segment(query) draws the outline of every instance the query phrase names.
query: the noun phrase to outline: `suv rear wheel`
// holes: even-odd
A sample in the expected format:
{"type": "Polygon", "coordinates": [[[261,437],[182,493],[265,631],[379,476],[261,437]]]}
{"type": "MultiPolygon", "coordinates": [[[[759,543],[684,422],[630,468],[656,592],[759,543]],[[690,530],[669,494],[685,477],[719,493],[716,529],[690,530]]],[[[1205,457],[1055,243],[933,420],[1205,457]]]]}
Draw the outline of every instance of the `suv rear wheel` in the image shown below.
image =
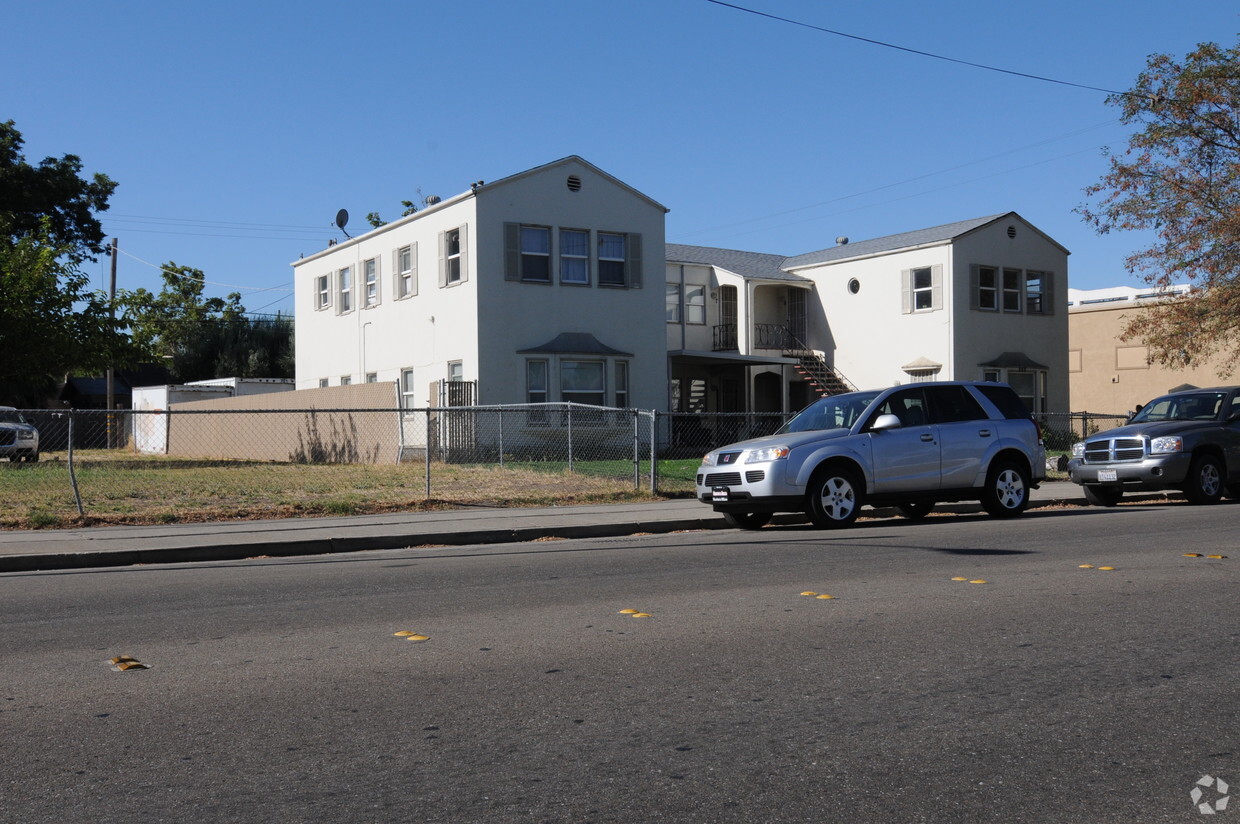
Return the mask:
{"type": "Polygon", "coordinates": [[[1192,462],[1185,483],[1184,493],[1192,504],[1215,504],[1221,499],[1223,488],[1223,467],[1218,458],[1209,454],[1203,454],[1195,457],[1192,462]]]}
{"type": "Polygon", "coordinates": [[[904,517],[911,520],[919,520],[925,518],[933,508],[935,504],[933,501],[920,501],[918,502],[910,502],[897,505],[896,509],[904,517]]]}
{"type": "Polygon", "coordinates": [[[984,509],[993,517],[1005,518],[1019,516],[1029,504],[1029,480],[1028,471],[1014,461],[1002,459],[993,463],[987,475],[987,480],[982,492],[981,502],[984,509]]]}
{"type": "Polygon", "coordinates": [[[807,515],[816,526],[826,528],[839,528],[848,526],[855,521],[862,503],[862,494],[859,482],[853,472],[844,468],[829,466],[819,470],[810,482],[807,494],[807,515]]]}

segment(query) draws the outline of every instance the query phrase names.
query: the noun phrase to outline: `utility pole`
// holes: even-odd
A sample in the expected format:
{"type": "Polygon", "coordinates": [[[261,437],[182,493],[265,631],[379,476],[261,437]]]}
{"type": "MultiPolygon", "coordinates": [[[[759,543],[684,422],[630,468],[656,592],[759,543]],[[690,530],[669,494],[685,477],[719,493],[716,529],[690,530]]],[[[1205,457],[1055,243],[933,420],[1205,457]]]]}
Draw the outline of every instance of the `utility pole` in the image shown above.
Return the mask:
{"type": "MultiPolygon", "coordinates": [[[[107,448],[112,449],[115,445],[115,417],[113,413],[115,408],[114,363],[115,352],[110,352],[106,381],[107,403],[107,448]]],[[[113,237],[110,249],[111,264],[110,269],[109,307],[112,329],[114,333],[116,315],[115,306],[118,248],[118,238],[113,237]]]]}

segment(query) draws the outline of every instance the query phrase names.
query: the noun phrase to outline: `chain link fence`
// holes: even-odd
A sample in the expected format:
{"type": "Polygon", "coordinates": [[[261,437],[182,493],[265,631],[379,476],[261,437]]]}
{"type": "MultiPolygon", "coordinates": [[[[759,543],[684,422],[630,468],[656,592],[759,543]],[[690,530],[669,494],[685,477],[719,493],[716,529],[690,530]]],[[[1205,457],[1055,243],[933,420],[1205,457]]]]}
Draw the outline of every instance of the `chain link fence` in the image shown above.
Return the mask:
{"type": "MultiPolygon", "coordinates": [[[[793,413],[667,413],[566,404],[406,409],[118,410],[22,410],[21,415],[39,430],[38,462],[0,462],[0,528],[23,528],[94,523],[153,523],[374,513],[466,504],[509,506],[636,500],[652,495],[690,495],[701,456],[715,447],[776,432],[793,413]]],[[[1048,452],[1064,452],[1083,436],[1124,423],[1126,416],[1068,413],[1039,415],[1048,452]]]]}

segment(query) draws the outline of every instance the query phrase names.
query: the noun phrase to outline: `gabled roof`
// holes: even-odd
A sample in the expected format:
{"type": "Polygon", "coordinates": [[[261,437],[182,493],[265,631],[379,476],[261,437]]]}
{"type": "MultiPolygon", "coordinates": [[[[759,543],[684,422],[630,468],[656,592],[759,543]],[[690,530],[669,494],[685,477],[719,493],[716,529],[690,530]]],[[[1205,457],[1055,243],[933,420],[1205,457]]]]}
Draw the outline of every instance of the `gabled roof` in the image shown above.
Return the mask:
{"type": "Polygon", "coordinates": [[[665,256],[668,263],[710,265],[734,273],[743,277],[788,281],[806,282],[806,278],[784,271],[783,267],[788,259],[784,256],[709,247],[694,246],[668,243],[665,256]]]}
{"type": "Polygon", "coordinates": [[[576,163],[585,167],[619,187],[628,191],[666,213],[669,209],[643,193],[594,165],[577,155],[571,155],[491,182],[476,184],[471,187],[473,193],[477,194],[493,187],[502,185],[531,175],[543,173],[558,166],[576,163]]]}
{"type": "Polygon", "coordinates": [[[787,259],[784,264],[786,269],[793,269],[833,262],[847,259],[864,257],[909,248],[945,243],[955,239],[1008,216],[1016,216],[1015,212],[1001,214],[971,219],[883,237],[839,245],[787,259]]]}

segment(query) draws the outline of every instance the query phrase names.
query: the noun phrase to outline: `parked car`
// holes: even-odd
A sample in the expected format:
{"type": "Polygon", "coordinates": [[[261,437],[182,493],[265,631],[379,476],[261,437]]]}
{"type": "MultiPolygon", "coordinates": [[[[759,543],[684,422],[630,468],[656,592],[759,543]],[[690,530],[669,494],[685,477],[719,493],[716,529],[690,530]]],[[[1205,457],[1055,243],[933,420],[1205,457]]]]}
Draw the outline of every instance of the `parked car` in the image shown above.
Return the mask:
{"type": "Polygon", "coordinates": [[[982,382],[932,382],[830,396],[812,403],[773,435],[724,446],[707,454],[696,476],[697,499],[714,507],[734,527],[756,529],[766,524],[775,512],[804,512],[819,527],[844,527],[854,522],[862,505],[896,505],[907,518],[923,518],[938,501],[978,500],[993,517],[1019,516],[1029,504],[1029,493],[1045,476],[1045,455],[1040,430],[1021,400],[1007,384],[982,382]]]}
{"type": "Polygon", "coordinates": [[[7,457],[10,461],[16,462],[22,460],[33,462],[39,460],[39,435],[37,429],[26,421],[16,408],[0,406],[0,459],[7,457]]]}
{"type": "Polygon", "coordinates": [[[1082,486],[1086,499],[1094,505],[1115,506],[1126,491],[1182,489],[1189,501],[1198,504],[1217,503],[1224,493],[1240,498],[1240,386],[1177,391],[1155,399],[1141,407],[1124,426],[1094,434],[1075,444],[1068,468],[1070,480],[1082,486]]]}

